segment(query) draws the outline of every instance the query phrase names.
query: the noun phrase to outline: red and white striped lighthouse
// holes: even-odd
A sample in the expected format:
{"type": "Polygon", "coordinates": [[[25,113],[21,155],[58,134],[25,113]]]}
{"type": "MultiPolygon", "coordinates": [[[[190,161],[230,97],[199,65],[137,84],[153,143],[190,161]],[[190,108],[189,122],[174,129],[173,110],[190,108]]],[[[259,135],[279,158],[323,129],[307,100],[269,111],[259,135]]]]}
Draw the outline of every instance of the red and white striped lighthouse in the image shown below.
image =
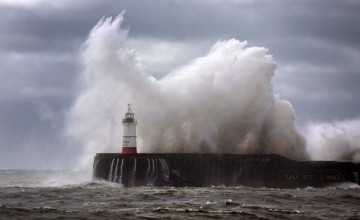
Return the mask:
{"type": "Polygon", "coordinates": [[[128,111],[129,112],[125,113],[125,117],[122,121],[123,127],[123,142],[122,153],[131,153],[136,154],[137,152],[136,133],[136,129],[137,121],[134,117],[134,113],[132,111],[131,106],[132,105],[128,104],[128,111]]]}

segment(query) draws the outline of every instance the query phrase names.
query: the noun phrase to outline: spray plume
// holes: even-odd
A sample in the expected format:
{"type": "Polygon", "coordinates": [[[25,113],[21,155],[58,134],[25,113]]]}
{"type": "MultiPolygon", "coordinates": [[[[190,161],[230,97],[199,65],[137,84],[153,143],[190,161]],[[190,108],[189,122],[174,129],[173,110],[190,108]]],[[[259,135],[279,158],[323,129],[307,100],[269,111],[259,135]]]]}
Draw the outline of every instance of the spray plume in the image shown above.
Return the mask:
{"type": "Polygon", "coordinates": [[[307,127],[306,131],[307,143],[306,151],[312,160],[348,160],[356,162],[360,162],[360,135],[359,131],[360,125],[360,119],[354,119],[352,120],[347,120],[338,122],[330,123],[310,123],[307,127]]]}
{"type": "Polygon", "coordinates": [[[120,28],[123,18],[123,13],[119,17],[103,19],[93,28],[85,44],[82,59],[84,66],[83,76],[85,81],[84,88],[70,112],[68,132],[85,146],[83,165],[88,166],[96,152],[121,152],[122,130],[121,119],[126,110],[127,103],[131,103],[138,121],[138,152],[146,152],[161,153],[170,152],[211,153],[274,153],[294,159],[307,159],[304,137],[297,131],[295,113],[290,103],[274,95],[271,82],[276,66],[275,62],[266,49],[259,47],[246,47],[247,43],[233,39],[216,43],[208,54],[193,61],[188,65],[178,69],[159,80],[145,73],[143,66],[138,62],[136,51],[122,47],[129,32],[120,28]]]}

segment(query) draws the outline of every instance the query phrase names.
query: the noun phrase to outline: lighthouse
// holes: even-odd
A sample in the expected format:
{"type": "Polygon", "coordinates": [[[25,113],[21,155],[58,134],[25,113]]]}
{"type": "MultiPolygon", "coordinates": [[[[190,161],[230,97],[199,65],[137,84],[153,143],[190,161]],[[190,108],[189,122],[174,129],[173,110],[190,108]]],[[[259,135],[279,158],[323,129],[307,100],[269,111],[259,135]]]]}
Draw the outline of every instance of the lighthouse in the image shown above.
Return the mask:
{"type": "Polygon", "coordinates": [[[137,152],[136,133],[136,128],[137,122],[132,111],[131,106],[132,105],[128,104],[128,111],[125,113],[125,117],[122,121],[123,129],[123,142],[122,153],[129,153],[136,154],[137,152]]]}

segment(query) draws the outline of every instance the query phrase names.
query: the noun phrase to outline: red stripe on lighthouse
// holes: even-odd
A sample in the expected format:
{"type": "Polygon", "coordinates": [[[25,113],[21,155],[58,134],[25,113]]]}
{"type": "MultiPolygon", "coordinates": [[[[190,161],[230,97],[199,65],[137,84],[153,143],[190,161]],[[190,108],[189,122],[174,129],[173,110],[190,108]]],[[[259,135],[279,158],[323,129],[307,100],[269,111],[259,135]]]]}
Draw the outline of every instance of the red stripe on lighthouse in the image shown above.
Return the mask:
{"type": "Polygon", "coordinates": [[[137,152],[137,148],[135,147],[122,147],[122,153],[136,154],[137,152]]]}

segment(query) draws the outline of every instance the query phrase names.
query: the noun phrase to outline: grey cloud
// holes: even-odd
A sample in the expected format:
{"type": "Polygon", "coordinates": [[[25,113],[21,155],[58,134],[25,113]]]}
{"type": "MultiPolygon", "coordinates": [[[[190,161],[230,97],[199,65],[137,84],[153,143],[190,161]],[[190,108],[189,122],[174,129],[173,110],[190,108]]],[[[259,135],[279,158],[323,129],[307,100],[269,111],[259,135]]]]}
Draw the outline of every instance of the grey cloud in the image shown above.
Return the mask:
{"type": "Polygon", "coordinates": [[[338,68],[333,69],[331,68],[319,69],[310,67],[311,64],[307,64],[299,68],[297,68],[292,71],[287,71],[282,68],[279,68],[277,76],[275,76],[274,83],[275,91],[280,93],[281,97],[291,101],[296,111],[301,126],[305,125],[308,121],[324,121],[343,120],[358,117],[359,115],[360,103],[357,98],[357,94],[360,94],[360,73],[338,68]]]}
{"type": "Polygon", "coordinates": [[[38,8],[34,10],[22,8],[7,7],[0,9],[2,22],[0,27],[11,36],[25,35],[32,44],[27,45],[35,45],[41,48],[41,42],[36,43],[30,40],[45,40],[50,48],[56,47],[56,41],[59,41],[59,48],[64,48],[64,44],[68,44],[67,48],[74,46],[71,42],[79,43],[84,39],[91,28],[101,16],[117,16],[122,10],[126,10],[124,25],[130,28],[130,35],[136,37],[143,36],[164,39],[171,39],[179,41],[189,41],[206,38],[214,40],[223,39],[234,37],[252,42],[263,41],[268,44],[275,40],[290,38],[297,42],[311,38],[344,43],[359,46],[360,29],[358,27],[360,16],[357,12],[360,4],[355,2],[351,3],[345,3],[337,1],[314,1],[310,3],[302,1],[292,2],[285,1],[269,2],[265,1],[241,2],[237,3],[233,1],[219,3],[215,1],[168,1],[160,0],[155,3],[143,0],[135,1],[125,0],[116,2],[110,1],[103,1],[91,7],[85,7],[67,8],[63,10],[38,8]]]}

